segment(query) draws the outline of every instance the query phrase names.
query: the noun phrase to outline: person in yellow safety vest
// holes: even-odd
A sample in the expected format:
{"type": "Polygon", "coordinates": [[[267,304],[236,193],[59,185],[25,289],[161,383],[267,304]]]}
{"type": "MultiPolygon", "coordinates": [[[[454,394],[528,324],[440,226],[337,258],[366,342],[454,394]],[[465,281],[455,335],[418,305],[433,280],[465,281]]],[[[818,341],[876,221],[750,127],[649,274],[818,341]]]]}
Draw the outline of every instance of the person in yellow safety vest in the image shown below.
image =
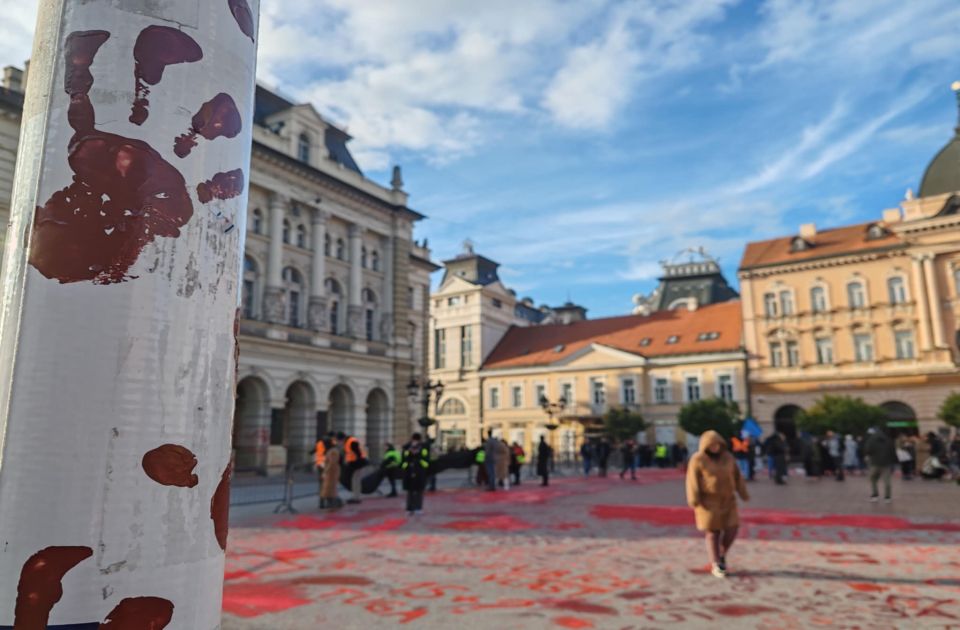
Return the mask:
{"type": "Polygon", "coordinates": [[[487,468],[485,464],[486,460],[486,453],[482,447],[476,450],[475,461],[478,468],[476,476],[476,484],[481,487],[488,486],[488,481],[487,468]]]}
{"type": "Polygon", "coordinates": [[[396,483],[397,477],[402,465],[402,455],[393,445],[387,442],[382,464],[383,471],[391,486],[391,491],[388,497],[397,497],[396,483]]]}
{"type": "Polygon", "coordinates": [[[520,485],[521,481],[521,473],[522,467],[525,462],[525,453],[523,448],[514,440],[510,448],[510,472],[514,479],[514,485],[520,485]]]}
{"type": "Polygon", "coordinates": [[[659,467],[663,468],[667,466],[668,450],[667,445],[663,443],[657,443],[655,447],[655,458],[656,462],[659,467]]]}
{"type": "Polygon", "coordinates": [[[751,443],[748,436],[744,431],[739,438],[735,436],[731,439],[732,451],[742,476],[745,480],[749,478],[749,460],[751,443]]]}
{"type": "Polygon", "coordinates": [[[403,487],[407,494],[406,510],[409,516],[414,516],[423,511],[423,498],[429,475],[431,459],[429,447],[423,442],[421,433],[413,433],[410,442],[404,448],[401,467],[403,474],[403,487]]]}

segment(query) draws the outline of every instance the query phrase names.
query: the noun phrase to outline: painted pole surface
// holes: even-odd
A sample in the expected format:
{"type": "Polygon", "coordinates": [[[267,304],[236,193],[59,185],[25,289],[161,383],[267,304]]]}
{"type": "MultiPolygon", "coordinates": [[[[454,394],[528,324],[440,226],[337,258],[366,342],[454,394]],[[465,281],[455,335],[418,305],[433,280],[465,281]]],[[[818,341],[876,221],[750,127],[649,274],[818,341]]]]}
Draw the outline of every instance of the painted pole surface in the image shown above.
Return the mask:
{"type": "Polygon", "coordinates": [[[229,461],[235,378],[237,308],[251,144],[258,0],[41,0],[15,183],[0,315],[0,628],[214,629],[219,628],[230,472],[229,461]]]}

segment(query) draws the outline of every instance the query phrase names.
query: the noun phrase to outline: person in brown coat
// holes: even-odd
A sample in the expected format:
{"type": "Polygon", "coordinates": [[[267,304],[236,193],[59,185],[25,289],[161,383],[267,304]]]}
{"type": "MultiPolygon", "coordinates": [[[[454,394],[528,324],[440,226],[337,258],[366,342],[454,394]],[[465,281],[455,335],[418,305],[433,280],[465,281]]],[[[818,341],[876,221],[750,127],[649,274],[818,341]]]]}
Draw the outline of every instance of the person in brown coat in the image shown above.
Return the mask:
{"type": "Polygon", "coordinates": [[[510,455],[510,447],[505,441],[498,439],[495,445],[495,473],[497,484],[508,490],[510,482],[509,477],[510,455]]]}
{"type": "Polygon", "coordinates": [[[750,501],[746,485],[733,456],[729,451],[725,440],[715,431],[710,430],[701,435],[699,450],[689,461],[686,482],[687,502],[694,509],[697,528],[705,533],[707,547],[712,566],[711,573],[716,577],[726,577],[726,555],[736,538],[739,522],[736,493],[745,501],[750,501]]]}
{"type": "Polygon", "coordinates": [[[324,458],[323,478],[320,499],[320,508],[327,508],[340,507],[341,502],[338,496],[337,486],[339,481],[340,473],[340,448],[336,436],[331,436],[325,454],[324,458]]]}

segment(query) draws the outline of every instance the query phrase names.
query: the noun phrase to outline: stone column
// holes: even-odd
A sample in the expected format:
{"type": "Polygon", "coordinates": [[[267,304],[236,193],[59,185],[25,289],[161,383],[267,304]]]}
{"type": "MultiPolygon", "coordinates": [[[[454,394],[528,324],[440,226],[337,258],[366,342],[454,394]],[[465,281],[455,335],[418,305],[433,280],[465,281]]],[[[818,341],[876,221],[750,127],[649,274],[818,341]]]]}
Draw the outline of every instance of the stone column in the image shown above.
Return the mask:
{"type": "Polygon", "coordinates": [[[921,350],[928,351],[932,349],[927,293],[922,264],[922,256],[913,256],[911,265],[912,269],[914,298],[917,308],[917,315],[919,322],[919,342],[921,350]]]}
{"type": "Polygon", "coordinates": [[[266,320],[272,323],[284,323],[285,317],[282,271],[282,259],[283,243],[282,239],[283,223],[288,200],[282,195],[274,194],[270,203],[270,222],[269,235],[270,239],[267,269],[267,278],[263,310],[266,320]]]}
{"type": "Polygon", "coordinates": [[[362,269],[361,265],[362,229],[359,225],[354,224],[349,227],[349,243],[350,271],[348,297],[348,318],[347,325],[348,335],[355,338],[364,338],[362,291],[362,269]]]}
{"type": "Polygon", "coordinates": [[[311,273],[311,290],[308,308],[308,325],[311,330],[320,332],[327,330],[327,304],[325,288],[325,257],[324,246],[328,214],[322,210],[318,210],[313,214],[312,225],[313,232],[312,237],[313,255],[311,273]]]}
{"type": "Polygon", "coordinates": [[[394,262],[394,240],[392,232],[384,239],[382,256],[384,280],[382,295],[382,309],[380,327],[380,338],[385,343],[393,345],[393,333],[394,329],[393,322],[394,290],[395,285],[393,276],[394,262]]]}
{"type": "Polygon", "coordinates": [[[942,306],[936,276],[934,264],[935,254],[929,254],[923,257],[923,265],[929,301],[930,318],[933,340],[935,348],[942,348],[946,347],[946,343],[943,329],[942,306]]]}

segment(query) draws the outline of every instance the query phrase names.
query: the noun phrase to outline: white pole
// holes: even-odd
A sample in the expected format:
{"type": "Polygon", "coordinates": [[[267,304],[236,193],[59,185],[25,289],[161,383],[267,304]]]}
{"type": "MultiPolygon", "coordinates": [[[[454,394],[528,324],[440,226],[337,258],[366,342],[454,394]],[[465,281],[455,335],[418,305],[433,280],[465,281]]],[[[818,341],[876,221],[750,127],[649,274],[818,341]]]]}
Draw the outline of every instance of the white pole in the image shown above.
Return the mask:
{"type": "Polygon", "coordinates": [[[219,628],[230,472],[228,466],[234,394],[237,310],[251,144],[258,0],[180,0],[171,3],[136,0],[41,0],[14,190],[0,318],[0,627],[31,630],[64,626],[202,630],[219,628]]]}

